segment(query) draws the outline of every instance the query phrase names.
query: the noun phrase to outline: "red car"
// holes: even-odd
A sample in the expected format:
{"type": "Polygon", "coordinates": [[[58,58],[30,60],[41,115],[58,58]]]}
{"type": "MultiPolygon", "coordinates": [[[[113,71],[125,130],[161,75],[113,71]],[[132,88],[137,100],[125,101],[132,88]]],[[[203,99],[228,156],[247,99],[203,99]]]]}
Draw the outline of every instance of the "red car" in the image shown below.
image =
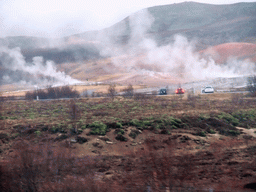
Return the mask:
{"type": "Polygon", "coordinates": [[[178,94],[184,94],[185,92],[185,90],[181,88],[177,88],[179,89],[176,89],[175,93],[178,94]]]}

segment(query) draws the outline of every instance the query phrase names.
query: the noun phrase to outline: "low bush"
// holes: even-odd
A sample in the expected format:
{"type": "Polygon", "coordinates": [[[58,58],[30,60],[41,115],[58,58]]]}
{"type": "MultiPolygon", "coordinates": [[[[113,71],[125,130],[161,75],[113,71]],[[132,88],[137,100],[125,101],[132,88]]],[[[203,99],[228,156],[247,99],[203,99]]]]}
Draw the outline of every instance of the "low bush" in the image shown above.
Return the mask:
{"type": "Polygon", "coordinates": [[[206,132],[204,131],[200,131],[196,134],[202,137],[206,137],[206,132]]]}
{"type": "Polygon", "coordinates": [[[123,141],[127,141],[127,138],[121,134],[118,134],[115,138],[116,140],[123,141]]]}
{"type": "Polygon", "coordinates": [[[252,109],[253,110],[244,111],[240,111],[234,112],[233,111],[232,116],[235,118],[239,120],[239,124],[238,126],[247,128],[254,127],[256,126],[256,110],[252,109]]]}
{"type": "Polygon", "coordinates": [[[129,137],[133,138],[134,140],[136,138],[139,133],[140,135],[140,131],[136,129],[132,129],[129,135],[129,137]]]}
{"type": "Polygon", "coordinates": [[[40,99],[48,99],[65,98],[78,98],[79,96],[79,92],[75,90],[68,86],[64,86],[60,87],[48,87],[47,89],[43,90],[36,90],[32,92],[28,92],[25,94],[25,98],[29,100],[33,99],[37,99],[37,95],[39,98],[40,99]]]}
{"type": "Polygon", "coordinates": [[[38,130],[34,132],[37,136],[41,136],[41,131],[38,130]]]}
{"type": "Polygon", "coordinates": [[[88,141],[89,140],[84,137],[78,136],[77,135],[76,139],[79,144],[82,144],[88,141]]]}
{"type": "Polygon", "coordinates": [[[228,133],[228,135],[235,136],[241,135],[239,134],[241,133],[237,130],[238,131],[234,130],[229,130],[228,133]]]}
{"type": "Polygon", "coordinates": [[[132,85],[129,85],[128,87],[122,90],[124,92],[123,97],[128,97],[129,98],[133,97],[134,93],[134,90],[132,85]]]}
{"type": "Polygon", "coordinates": [[[217,116],[219,117],[217,118],[222,119],[231,124],[234,126],[238,126],[239,124],[239,120],[230,114],[223,112],[219,115],[217,116]]]}
{"type": "Polygon", "coordinates": [[[217,133],[212,129],[210,129],[209,128],[208,133],[213,134],[217,133]]]}
{"type": "Polygon", "coordinates": [[[122,135],[126,132],[122,129],[119,128],[115,130],[116,135],[117,134],[121,134],[122,135]]]}
{"type": "Polygon", "coordinates": [[[107,130],[107,125],[101,122],[97,121],[94,122],[88,125],[89,128],[91,128],[90,134],[95,135],[105,135],[108,129],[107,130]]]}

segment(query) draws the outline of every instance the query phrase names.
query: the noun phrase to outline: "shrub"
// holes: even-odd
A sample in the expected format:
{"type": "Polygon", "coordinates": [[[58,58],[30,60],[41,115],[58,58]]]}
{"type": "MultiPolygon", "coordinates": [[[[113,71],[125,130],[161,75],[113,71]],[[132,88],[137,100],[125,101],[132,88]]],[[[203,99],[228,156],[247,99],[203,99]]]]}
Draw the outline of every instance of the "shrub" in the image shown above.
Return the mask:
{"type": "Polygon", "coordinates": [[[34,132],[37,136],[40,136],[41,135],[41,131],[38,130],[34,132]]]}
{"type": "Polygon", "coordinates": [[[116,127],[118,128],[122,128],[122,124],[120,122],[116,122],[116,127]]]}
{"type": "Polygon", "coordinates": [[[132,130],[129,135],[129,137],[133,138],[134,140],[136,138],[139,132],[136,130],[132,130]]]}
{"type": "Polygon", "coordinates": [[[110,85],[108,89],[108,91],[107,95],[113,99],[114,95],[115,97],[116,95],[115,85],[110,85]]]}
{"type": "Polygon", "coordinates": [[[51,86],[44,90],[36,90],[32,92],[27,92],[25,95],[25,99],[31,100],[32,99],[36,99],[38,95],[39,99],[48,99],[65,98],[75,98],[79,97],[79,92],[75,90],[68,86],[56,87],[51,87],[51,86]]]}
{"type": "Polygon", "coordinates": [[[123,129],[116,129],[115,132],[116,134],[120,134],[123,135],[125,132],[123,129]]]}
{"type": "Polygon", "coordinates": [[[221,119],[225,120],[226,121],[234,126],[238,126],[239,124],[239,120],[231,115],[231,114],[226,113],[222,112],[219,116],[218,114],[218,118],[221,119]]]}
{"type": "Polygon", "coordinates": [[[123,97],[129,97],[129,98],[133,97],[134,93],[134,90],[132,85],[129,85],[128,87],[122,90],[124,92],[123,97]]]}
{"type": "Polygon", "coordinates": [[[189,103],[192,107],[195,107],[198,99],[199,97],[194,95],[190,93],[189,92],[187,99],[189,103]]]}
{"type": "Polygon", "coordinates": [[[76,102],[72,99],[71,101],[70,99],[70,115],[72,120],[76,120],[80,118],[81,114],[80,113],[80,109],[79,111],[77,104],[76,106],[76,102]]]}
{"type": "Polygon", "coordinates": [[[85,138],[80,136],[77,136],[76,139],[79,144],[82,144],[88,141],[89,140],[85,138]]]}
{"type": "Polygon", "coordinates": [[[101,122],[97,121],[93,122],[93,123],[88,125],[89,128],[91,128],[90,134],[95,135],[105,135],[107,131],[107,125],[101,122]]]}
{"type": "Polygon", "coordinates": [[[162,120],[163,121],[165,126],[170,126],[174,128],[182,128],[183,124],[182,126],[182,122],[181,119],[179,119],[172,117],[167,117],[162,120]]]}
{"type": "Polygon", "coordinates": [[[201,131],[196,134],[202,137],[206,137],[206,132],[205,131],[201,131]]]}
{"type": "Polygon", "coordinates": [[[247,82],[247,89],[250,93],[251,96],[256,97],[256,76],[250,76],[252,77],[248,77],[247,82]]]}
{"type": "Polygon", "coordinates": [[[141,122],[137,119],[132,119],[129,124],[132,126],[141,126],[141,122]]]}
{"type": "Polygon", "coordinates": [[[122,135],[123,134],[118,134],[115,138],[116,140],[123,141],[127,141],[127,138],[122,135]]]}
{"type": "Polygon", "coordinates": [[[254,123],[255,125],[256,117],[256,110],[252,109],[253,110],[245,111],[240,111],[232,113],[232,116],[237,119],[238,119],[241,125],[243,125],[243,123],[249,124],[247,123],[249,123],[253,125],[254,123]]]}
{"type": "Polygon", "coordinates": [[[240,132],[238,131],[233,130],[229,130],[228,133],[228,135],[235,136],[236,136],[240,135],[240,132]]]}
{"type": "Polygon", "coordinates": [[[87,125],[85,124],[81,126],[81,129],[86,129],[87,127],[87,125]]]}
{"type": "Polygon", "coordinates": [[[216,132],[212,129],[211,128],[208,132],[211,134],[215,134],[216,132]]]}
{"type": "Polygon", "coordinates": [[[58,128],[54,126],[50,129],[50,132],[54,134],[55,133],[59,132],[59,128],[58,128]]]}
{"type": "Polygon", "coordinates": [[[123,124],[122,126],[122,123],[118,122],[113,122],[109,123],[106,123],[108,128],[122,128],[123,124]]]}

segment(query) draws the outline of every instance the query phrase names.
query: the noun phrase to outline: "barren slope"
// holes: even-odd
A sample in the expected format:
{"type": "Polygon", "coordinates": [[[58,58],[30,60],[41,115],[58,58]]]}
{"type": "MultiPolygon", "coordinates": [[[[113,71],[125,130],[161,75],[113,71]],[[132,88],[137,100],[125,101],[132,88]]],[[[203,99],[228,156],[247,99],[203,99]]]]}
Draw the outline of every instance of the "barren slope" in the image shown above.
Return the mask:
{"type": "Polygon", "coordinates": [[[226,63],[229,58],[235,58],[239,60],[249,59],[251,61],[255,63],[256,61],[256,44],[250,43],[238,42],[235,42],[231,43],[227,43],[214,46],[199,52],[205,57],[206,56],[207,57],[211,56],[215,61],[216,62],[221,64],[222,63],[226,63]]]}

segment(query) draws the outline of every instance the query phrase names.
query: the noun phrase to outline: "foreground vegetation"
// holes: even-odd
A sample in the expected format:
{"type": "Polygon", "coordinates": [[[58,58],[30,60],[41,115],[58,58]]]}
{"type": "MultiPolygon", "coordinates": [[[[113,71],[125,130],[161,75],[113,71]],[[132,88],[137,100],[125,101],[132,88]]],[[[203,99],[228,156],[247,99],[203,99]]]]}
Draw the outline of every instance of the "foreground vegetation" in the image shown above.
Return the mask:
{"type": "Polygon", "coordinates": [[[189,95],[186,100],[180,96],[157,97],[144,95],[138,95],[126,97],[94,98],[86,98],[74,100],[36,101],[13,101],[2,103],[0,119],[1,129],[0,137],[1,143],[1,185],[8,191],[126,191],[147,191],[188,190],[195,191],[199,189],[225,189],[225,182],[231,181],[230,190],[249,183],[255,174],[255,159],[256,155],[255,140],[252,136],[244,134],[238,127],[247,129],[256,128],[256,100],[242,95],[233,95],[227,99],[217,99],[224,98],[213,93],[213,97],[189,95]],[[98,138],[92,144],[95,149],[92,153],[76,152],[93,138],[98,138]],[[102,155],[101,151],[115,145],[119,155],[102,155]],[[218,140],[209,140],[215,134],[220,135],[218,140]],[[104,147],[98,140],[102,140],[109,145],[104,147]],[[129,149],[125,143],[128,143],[135,148],[129,149]],[[245,156],[238,162],[239,155],[245,156]],[[113,140],[109,138],[113,135],[113,140]]]}

